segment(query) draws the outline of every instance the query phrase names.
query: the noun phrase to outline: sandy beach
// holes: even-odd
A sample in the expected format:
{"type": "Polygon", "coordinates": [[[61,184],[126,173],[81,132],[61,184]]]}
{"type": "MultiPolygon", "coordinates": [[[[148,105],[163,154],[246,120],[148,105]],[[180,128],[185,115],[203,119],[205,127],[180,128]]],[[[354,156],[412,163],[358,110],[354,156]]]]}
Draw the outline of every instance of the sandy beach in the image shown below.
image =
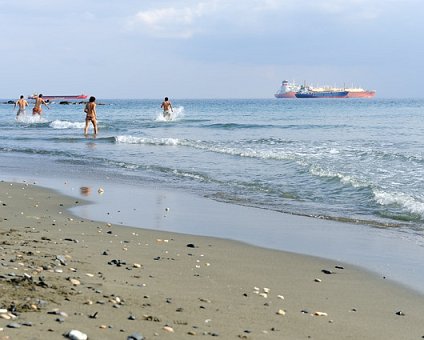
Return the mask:
{"type": "Polygon", "coordinates": [[[377,275],[350,265],[319,258],[260,248],[233,241],[127,227],[82,219],[69,213],[68,209],[85,204],[82,200],[60,195],[52,191],[29,184],[1,182],[0,187],[0,290],[0,339],[58,339],[66,337],[78,339],[182,339],[215,337],[225,339],[416,339],[424,337],[422,306],[424,301],[423,296],[377,275]]]}

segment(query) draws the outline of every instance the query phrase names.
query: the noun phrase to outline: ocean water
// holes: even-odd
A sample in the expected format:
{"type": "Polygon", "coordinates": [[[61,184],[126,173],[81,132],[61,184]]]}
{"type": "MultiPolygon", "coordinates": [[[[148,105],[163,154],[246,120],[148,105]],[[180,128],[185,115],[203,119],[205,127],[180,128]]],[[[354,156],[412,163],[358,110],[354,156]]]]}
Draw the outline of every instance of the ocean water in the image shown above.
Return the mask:
{"type": "Polygon", "coordinates": [[[98,111],[99,133],[97,137],[83,135],[84,119],[83,104],[63,105],[52,103],[50,111],[45,109],[41,119],[32,117],[29,109],[26,116],[16,119],[13,105],[0,104],[0,174],[24,174],[65,177],[70,174],[95,178],[105,178],[131,185],[172,188],[221,201],[299,215],[357,223],[374,228],[387,228],[423,240],[424,229],[424,100],[406,99],[315,99],[201,100],[173,100],[174,112],[171,122],[161,117],[160,100],[98,100],[98,111]]]}

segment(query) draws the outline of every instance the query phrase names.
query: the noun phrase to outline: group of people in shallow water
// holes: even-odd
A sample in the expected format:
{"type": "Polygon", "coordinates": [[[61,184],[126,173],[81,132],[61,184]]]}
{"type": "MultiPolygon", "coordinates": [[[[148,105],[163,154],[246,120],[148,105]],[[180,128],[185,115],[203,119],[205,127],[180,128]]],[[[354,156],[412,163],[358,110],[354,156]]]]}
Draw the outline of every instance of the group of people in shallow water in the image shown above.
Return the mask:
{"type": "MultiPolygon", "coordinates": [[[[34,107],[32,111],[34,115],[39,114],[37,115],[41,115],[42,111],[42,105],[45,105],[49,110],[49,108],[48,104],[44,101],[42,94],[41,94],[36,98],[35,99],[35,103],[34,107]]],[[[18,106],[17,117],[23,114],[25,114],[25,110],[28,105],[29,105],[27,101],[25,100],[23,95],[21,95],[19,100],[16,101],[14,107],[18,106]]]]}
{"type": "MultiPolygon", "coordinates": [[[[84,111],[86,114],[84,132],[87,136],[90,123],[90,121],[93,126],[95,136],[98,132],[97,120],[96,105],[96,98],[93,96],[91,96],[88,102],[85,106],[84,111]]],[[[39,94],[35,101],[34,107],[31,114],[41,116],[42,110],[42,105],[43,105],[50,109],[47,102],[43,99],[43,95],[39,94]]],[[[161,107],[163,110],[163,117],[167,120],[171,120],[171,112],[173,112],[172,104],[166,96],[163,102],[162,101],[161,107]]],[[[18,105],[17,118],[21,115],[25,114],[25,109],[29,104],[25,99],[23,95],[21,95],[19,100],[16,101],[14,107],[15,109],[18,105]]]]}
{"type": "MultiPolygon", "coordinates": [[[[86,114],[84,132],[85,135],[87,135],[90,122],[92,123],[95,135],[98,131],[97,122],[95,96],[90,96],[89,100],[84,109],[84,111],[86,114]]],[[[48,103],[43,99],[43,95],[39,94],[35,99],[34,107],[32,111],[33,116],[36,115],[41,116],[42,112],[42,105],[43,105],[50,109],[48,103]]],[[[18,106],[17,118],[25,113],[25,108],[29,105],[26,99],[21,95],[19,100],[16,101],[14,107],[18,106]]]]}

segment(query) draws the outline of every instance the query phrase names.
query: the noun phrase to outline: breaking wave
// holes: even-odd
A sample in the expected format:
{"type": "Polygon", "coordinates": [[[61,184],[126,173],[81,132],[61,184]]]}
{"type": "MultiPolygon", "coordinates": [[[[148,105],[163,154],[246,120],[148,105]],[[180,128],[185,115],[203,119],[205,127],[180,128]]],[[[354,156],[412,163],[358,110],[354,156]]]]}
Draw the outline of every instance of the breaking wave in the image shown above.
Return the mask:
{"type": "Polygon", "coordinates": [[[124,136],[116,136],[114,140],[118,143],[129,144],[136,144],[157,145],[168,145],[173,146],[178,145],[180,144],[180,140],[175,138],[148,138],[144,137],[124,136]]]}
{"type": "Polygon", "coordinates": [[[395,192],[391,193],[380,190],[374,190],[374,198],[377,203],[383,206],[390,206],[395,205],[399,206],[403,210],[405,210],[413,214],[417,214],[424,218],[424,202],[416,198],[404,193],[400,192],[395,192]]]}
{"type": "Polygon", "coordinates": [[[353,176],[336,172],[329,170],[323,169],[317,165],[312,165],[314,166],[311,166],[309,171],[313,175],[320,177],[331,178],[338,179],[342,184],[349,185],[355,188],[360,188],[369,187],[370,184],[363,180],[361,180],[353,176]]]}
{"type": "Polygon", "coordinates": [[[83,122],[71,122],[67,121],[55,120],[50,123],[50,127],[54,128],[55,129],[83,129],[85,125],[85,123],[83,122]]]}

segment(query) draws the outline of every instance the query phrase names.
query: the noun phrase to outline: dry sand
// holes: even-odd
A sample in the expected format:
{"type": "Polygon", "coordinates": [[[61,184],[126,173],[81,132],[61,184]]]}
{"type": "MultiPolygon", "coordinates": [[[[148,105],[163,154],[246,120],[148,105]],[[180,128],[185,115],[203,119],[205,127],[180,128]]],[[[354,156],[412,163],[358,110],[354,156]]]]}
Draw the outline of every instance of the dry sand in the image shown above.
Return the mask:
{"type": "Polygon", "coordinates": [[[78,330],[93,339],[183,339],[216,337],[222,339],[424,339],[424,299],[421,295],[361,269],[324,259],[264,249],[232,241],[119,226],[81,219],[68,213],[66,209],[85,203],[74,198],[66,197],[33,185],[1,182],[0,190],[0,339],[61,339],[70,330],[78,330]]]}

